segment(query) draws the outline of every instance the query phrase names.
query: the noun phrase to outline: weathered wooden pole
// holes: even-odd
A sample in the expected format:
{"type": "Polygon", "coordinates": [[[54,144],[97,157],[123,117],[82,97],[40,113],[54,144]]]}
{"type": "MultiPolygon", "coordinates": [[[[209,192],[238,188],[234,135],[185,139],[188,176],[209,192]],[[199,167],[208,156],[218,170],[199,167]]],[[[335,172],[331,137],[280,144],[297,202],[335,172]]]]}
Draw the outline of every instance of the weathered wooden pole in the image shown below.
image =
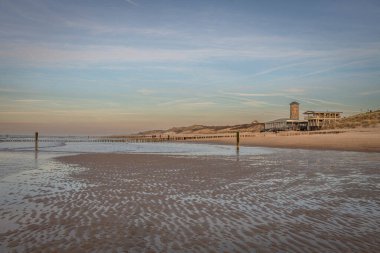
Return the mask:
{"type": "Polygon", "coordinates": [[[35,151],[38,151],[38,132],[35,132],[35,151]]]}
{"type": "Polygon", "coordinates": [[[236,145],[237,149],[239,149],[240,141],[240,137],[239,132],[236,132],[236,145]]]}

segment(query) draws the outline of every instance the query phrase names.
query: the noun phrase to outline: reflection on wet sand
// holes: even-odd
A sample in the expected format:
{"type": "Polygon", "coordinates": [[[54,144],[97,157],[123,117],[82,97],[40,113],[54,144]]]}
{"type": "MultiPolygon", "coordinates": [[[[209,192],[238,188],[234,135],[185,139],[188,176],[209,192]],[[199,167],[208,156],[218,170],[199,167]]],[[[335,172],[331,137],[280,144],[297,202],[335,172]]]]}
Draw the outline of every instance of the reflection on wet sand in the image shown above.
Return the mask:
{"type": "Polygon", "coordinates": [[[374,154],[343,152],[284,150],[278,153],[249,156],[240,155],[223,157],[217,156],[195,157],[139,154],[87,154],[58,158],[57,162],[49,159],[48,170],[35,170],[18,174],[7,191],[15,197],[7,197],[0,210],[0,219],[16,225],[0,233],[0,239],[7,249],[25,251],[50,251],[131,252],[378,252],[380,248],[380,174],[378,166],[380,158],[374,154]]]}

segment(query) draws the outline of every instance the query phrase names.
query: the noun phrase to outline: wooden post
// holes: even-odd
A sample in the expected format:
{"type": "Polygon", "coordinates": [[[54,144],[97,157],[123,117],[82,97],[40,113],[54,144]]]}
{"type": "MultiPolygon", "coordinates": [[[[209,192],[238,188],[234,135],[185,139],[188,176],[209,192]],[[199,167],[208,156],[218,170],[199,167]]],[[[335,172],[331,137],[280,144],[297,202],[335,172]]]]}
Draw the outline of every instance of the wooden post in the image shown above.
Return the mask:
{"type": "Polygon", "coordinates": [[[240,139],[239,132],[236,132],[236,145],[238,149],[240,144],[240,139]]]}
{"type": "Polygon", "coordinates": [[[35,132],[35,151],[38,151],[38,132],[35,132]]]}

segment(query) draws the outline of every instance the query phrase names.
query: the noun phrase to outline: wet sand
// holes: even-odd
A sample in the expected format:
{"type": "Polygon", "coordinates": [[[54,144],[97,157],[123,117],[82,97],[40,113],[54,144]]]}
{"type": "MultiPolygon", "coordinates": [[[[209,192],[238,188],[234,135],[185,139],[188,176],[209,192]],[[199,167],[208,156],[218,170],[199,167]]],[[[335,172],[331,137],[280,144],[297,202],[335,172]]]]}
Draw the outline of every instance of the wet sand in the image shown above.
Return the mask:
{"type": "Polygon", "coordinates": [[[380,252],[380,174],[378,166],[380,159],[376,154],[285,150],[279,153],[253,156],[207,157],[189,157],[142,154],[86,154],[57,158],[56,166],[63,163],[71,166],[43,173],[44,177],[53,172],[42,184],[39,173],[34,175],[35,181],[28,179],[28,183],[35,187],[32,193],[6,203],[10,208],[0,208],[0,219],[16,223],[17,227],[0,234],[0,239],[8,249],[16,249],[22,252],[260,252],[380,252]],[[11,206],[24,203],[19,213],[11,211],[11,206]],[[50,192],[47,185],[59,188],[50,192]],[[56,172],[63,171],[62,176],[56,172]]]}
{"type": "MultiPolygon", "coordinates": [[[[345,132],[337,134],[316,134],[308,135],[303,132],[297,132],[303,134],[303,135],[286,136],[286,132],[281,132],[277,134],[273,133],[259,133],[255,134],[255,137],[242,137],[240,140],[240,144],[244,146],[272,147],[275,148],[295,148],[319,150],[336,150],[347,151],[370,152],[380,152],[380,127],[376,128],[370,128],[349,130],[345,132]]],[[[218,139],[199,139],[190,142],[236,145],[236,138],[220,138],[218,139]]],[[[293,132],[292,132],[289,134],[298,134],[293,132]]]]}

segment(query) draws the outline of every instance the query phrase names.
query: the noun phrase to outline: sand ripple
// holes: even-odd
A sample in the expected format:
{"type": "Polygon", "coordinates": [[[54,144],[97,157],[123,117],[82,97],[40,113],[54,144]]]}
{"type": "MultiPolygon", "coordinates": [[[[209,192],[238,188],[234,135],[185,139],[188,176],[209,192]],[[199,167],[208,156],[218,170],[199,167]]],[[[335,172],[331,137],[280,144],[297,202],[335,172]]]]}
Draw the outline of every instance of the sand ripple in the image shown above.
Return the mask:
{"type": "Polygon", "coordinates": [[[240,156],[239,158],[203,157],[193,158],[157,155],[93,154],[65,157],[58,160],[74,164],[69,167],[53,161],[56,170],[43,172],[45,180],[40,179],[41,173],[30,174],[27,182],[18,179],[19,185],[11,190],[17,197],[9,198],[0,209],[0,219],[8,222],[8,229],[0,232],[0,239],[7,249],[23,252],[126,252],[215,252],[380,252],[380,172],[378,166],[380,159],[373,154],[334,152],[301,151],[291,150],[263,156],[240,156]],[[31,184],[26,192],[24,183],[31,184]]]}

